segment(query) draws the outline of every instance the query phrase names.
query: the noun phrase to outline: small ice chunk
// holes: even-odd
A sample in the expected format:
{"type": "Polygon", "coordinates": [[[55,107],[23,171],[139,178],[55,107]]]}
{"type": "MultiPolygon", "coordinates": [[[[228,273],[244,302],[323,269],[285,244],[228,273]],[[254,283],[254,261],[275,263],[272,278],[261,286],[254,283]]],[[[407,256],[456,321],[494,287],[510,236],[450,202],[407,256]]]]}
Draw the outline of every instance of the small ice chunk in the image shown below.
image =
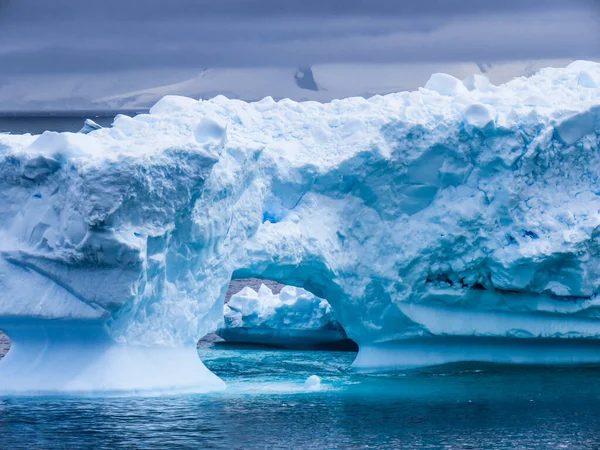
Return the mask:
{"type": "Polygon", "coordinates": [[[79,133],[86,134],[96,130],[102,129],[102,126],[90,119],[86,119],[84,123],[84,125],[79,131],[79,133]]]}
{"type": "Polygon", "coordinates": [[[432,75],[425,85],[425,88],[431,90],[435,91],[444,96],[452,96],[452,97],[467,93],[469,91],[460,80],[450,75],[441,73],[437,73],[432,75]]]}
{"type": "Polygon", "coordinates": [[[568,69],[575,71],[588,70],[597,70],[598,64],[599,63],[591,61],[583,60],[576,60],[568,65],[567,68],[568,69]]]}
{"type": "Polygon", "coordinates": [[[321,386],[321,378],[316,375],[312,375],[307,378],[307,379],[304,384],[305,389],[312,390],[316,390],[320,388],[321,386]]]}
{"type": "Polygon", "coordinates": [[[547,100],[542,95],[536,94],[532,94],[534,95],[530,95],[522,101],[524,105],[529,106],[535,107],[536,106],[549,106],[549,104],[547,100]]]}

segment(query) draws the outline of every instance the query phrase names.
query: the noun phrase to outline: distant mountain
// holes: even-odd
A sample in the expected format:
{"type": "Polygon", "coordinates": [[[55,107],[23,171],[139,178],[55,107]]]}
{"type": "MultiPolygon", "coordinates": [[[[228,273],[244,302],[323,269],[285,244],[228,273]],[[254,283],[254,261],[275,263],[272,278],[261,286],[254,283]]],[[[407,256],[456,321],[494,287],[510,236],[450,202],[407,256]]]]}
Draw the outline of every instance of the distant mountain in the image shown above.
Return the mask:
{"type": "Polygon", "coordinates": [[[544,67],[563,67],[572,60],[538,60],[534,61],[514,61],[502,63],[479,62],[423,64],[337,64],[295,68],[276,67],[256,68],[212,68],[195,70],[171,70],[84,75],[56,76],[30,76],[0,81],[0,110],[136,109],[145,110],[165,95],[179,95],[207,99],[219,95],[251,101],[271,96],[277,99],[288,97],[297,100],[329,101],[333,99],[354,96],[369,96],[416,89],[424,85],[432,73],[445,72],[462,79],[474,74],[485,74],[493,84],[499,84],[519,76],[529,76],[544,67]]]}
{"type": "Polygon", "coordinates": [[[299,88],[318,92],[319,88],[314,78],[314,75],[311,67],[304,67],[298,69],[294,75],[294,77],[296,84],[299,88]]]}

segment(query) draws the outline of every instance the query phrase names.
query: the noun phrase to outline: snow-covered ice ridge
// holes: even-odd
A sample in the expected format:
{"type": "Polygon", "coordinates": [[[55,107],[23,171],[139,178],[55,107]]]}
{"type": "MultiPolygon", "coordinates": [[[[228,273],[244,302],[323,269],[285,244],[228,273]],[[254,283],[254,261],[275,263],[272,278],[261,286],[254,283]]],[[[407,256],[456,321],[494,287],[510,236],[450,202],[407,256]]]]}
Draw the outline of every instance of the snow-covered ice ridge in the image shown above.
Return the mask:
{"type": "Polygon", "coordinates": [[[179,361],[192,356],[196,340],[216,328],[222,317],[222,300],[231,277],[259,277],[299,286],[329,301],[348,336],[360,345],[356,368],[382,369],[466,359],[518,362],[575,362],[600,360],[600,349],[581,338],[600,338],[600,183],[600,64],[578,61],[563,69],[544,69],[534,76],[493,87],[480,75],[464,83],[445,74],[434,74],[423,90],[366,98],[349,98],[326,103],[264,100],[252,103],[217,97],[207,102],[169,95],[156,104],[147,115],[116,117],[113,126],[85,134],[0,135],[0,326],[15,344],[0,364],[0,386],[6,390],[44,390],[213,389],[223,384],[198,362],[185,377],[179,361]],[[159,382],[145,376],[158,348],[169,350],[180,360],[161,362],[159,382]],[[98,356],[82,362],[69,355],[75,341],[93,341],[98,356]],[[52,362],[52,354],[62,354],[70,371],[52,362]]]}
{"type": "Polygon", "coordinates": [[[226,340],[232,342],[253,343],[285,347],[312,347],[346,341],[347,337],[340,324],[335,319],[331,305],[325,300],[318,297],[303,289],[287,285],[276,295],[263,283],[257,291],[248,287],[233,295],[228,303],[224,305],[224,322],[217,333],[226,340]]]}

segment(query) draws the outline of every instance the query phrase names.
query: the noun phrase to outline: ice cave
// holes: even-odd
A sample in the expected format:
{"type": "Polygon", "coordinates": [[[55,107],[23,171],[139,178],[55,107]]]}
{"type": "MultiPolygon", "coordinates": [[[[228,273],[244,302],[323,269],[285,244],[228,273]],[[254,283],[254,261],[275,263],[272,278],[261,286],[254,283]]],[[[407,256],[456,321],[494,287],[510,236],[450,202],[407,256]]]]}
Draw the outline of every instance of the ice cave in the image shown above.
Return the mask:
{"type": "Polygon", "coordinates": [[[436,74],[418,91],[321,103],[266,99],[250,103],[219,96],[205,102],[167,95],[146,114],[116,117],[112,127],[89,130],[89,134],[45,132],[41,135],[0,135],[0,327],[12,340],[12,349],[0,363],[0,389],[13,393],[207,392],[226,388],[202,363],[195,352],[197,339],[217,329],[223,316],[223,299],[231,278],[258,277],[299,287],[329,302],[346,334],[360,346],[353,368],[365,371],[388,370],[466,360],[518,363],[580,363],[600,360],[600,64],[578,61],[563,69],[547,69],[496,87],[483,78],[466,84],[448,75],[436,74]]]}

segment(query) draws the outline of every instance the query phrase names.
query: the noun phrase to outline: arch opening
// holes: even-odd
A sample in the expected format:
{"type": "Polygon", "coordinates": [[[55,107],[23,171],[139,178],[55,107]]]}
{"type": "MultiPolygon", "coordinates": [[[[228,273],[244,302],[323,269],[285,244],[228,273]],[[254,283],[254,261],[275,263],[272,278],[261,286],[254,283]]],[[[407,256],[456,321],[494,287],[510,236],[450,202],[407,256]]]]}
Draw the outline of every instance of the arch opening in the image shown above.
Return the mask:
{"type": "Polygon", "coordinates": [[[293,284],[285,284],[268,278],[238,277],[234,275],[228,287],[223,306],[223,322],[217,331],[204,337],[201,341],[213,342],[218,346],[247,346],[305,350],[358,351],[358,345],[348,337],[343,327],[336,318],[334,308],[327,300],[316,295],[307,289],[298,280],[293,284]]]}

